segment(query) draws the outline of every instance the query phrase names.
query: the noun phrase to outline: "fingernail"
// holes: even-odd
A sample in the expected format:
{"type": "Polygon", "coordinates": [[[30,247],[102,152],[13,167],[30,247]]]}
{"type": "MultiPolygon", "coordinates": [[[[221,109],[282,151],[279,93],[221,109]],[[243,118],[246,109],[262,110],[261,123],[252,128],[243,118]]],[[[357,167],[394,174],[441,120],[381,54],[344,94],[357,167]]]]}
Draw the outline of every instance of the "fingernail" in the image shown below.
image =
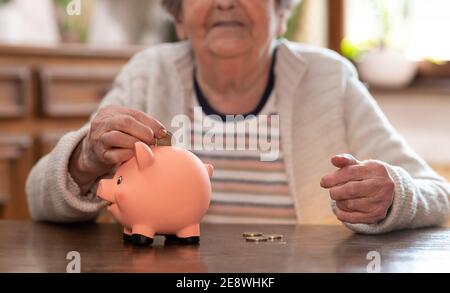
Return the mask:
{"type": "Polygon", "coordinates": [[[159,135],[162,139],[163,138],[167,136],[167,130],[165,129],[160,129],[159,131],[159,135]]]}

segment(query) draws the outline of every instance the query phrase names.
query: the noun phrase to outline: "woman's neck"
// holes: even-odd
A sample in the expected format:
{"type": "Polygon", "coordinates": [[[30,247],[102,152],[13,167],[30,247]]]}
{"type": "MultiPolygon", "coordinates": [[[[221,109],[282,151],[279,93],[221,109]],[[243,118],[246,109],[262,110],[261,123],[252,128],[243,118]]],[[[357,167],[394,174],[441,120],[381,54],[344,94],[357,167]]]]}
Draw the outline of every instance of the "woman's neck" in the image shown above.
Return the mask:
{"type": "Polygon", "coordinates": [[[199,85],[209,104],[217,111],[228,114],[240,114],[252,111],[258,103],[266,87],[271,66],[273,49],[268,49],[265,53],[259,56],[243,56],[236,58],[223,59],[212,56],[204,55],[196,56],[196,75],[199,85]]]}

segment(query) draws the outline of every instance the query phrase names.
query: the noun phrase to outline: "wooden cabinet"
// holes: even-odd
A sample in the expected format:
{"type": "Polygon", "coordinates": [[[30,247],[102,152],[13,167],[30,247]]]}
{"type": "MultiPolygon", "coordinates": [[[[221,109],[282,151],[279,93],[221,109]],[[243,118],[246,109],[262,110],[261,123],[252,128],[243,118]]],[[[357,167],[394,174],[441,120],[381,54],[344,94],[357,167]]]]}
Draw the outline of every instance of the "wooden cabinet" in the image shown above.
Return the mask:
{"type": "Polygon", "coordinates": [[[0,216],[4,218],[26,217],[27,213],[27,208],[24,193],[24,182],[33,162],[32,157],[32,140],[30,136],[26,135],[2,135],[0,138],[0,177],[0,216]]]}
{"type": "Polygon", "coordinates": [[[20,66],[12,67],[14,66],[0,66],[0,119],[11,118],[17,118],[24,117],[27,113],[29,100],[30,82],[31,78],[30,69],[26,67],[20,66]]]}
{"type": "Polygon", "coordinates": [[[41,157],[50,152],[58,141],[65,133],[79,128],[86,123],[90,115],[97,107],[100,101],[111,87],[115,77],[126,62],[140,48],[133,48],[117,50],[101,50],[75,46],[53,48],[0,46],[0,218],[17,219],[29,218],[25,192],[25,182],[31,168],[41,157]]]}
{"type": "Polygon", "coordinates": [[[42,89],[42,100],[40,112],[47,117],[61,118],[68,117],[87,117],[97,108],[98,104],[111,87],[111,82],[118,73],[118,68],[112,67],[91,68],[87,66],[70,67],[61,65],[59,66],[50,66],[42,68],[38,70],[40,84],[42,89]]]}

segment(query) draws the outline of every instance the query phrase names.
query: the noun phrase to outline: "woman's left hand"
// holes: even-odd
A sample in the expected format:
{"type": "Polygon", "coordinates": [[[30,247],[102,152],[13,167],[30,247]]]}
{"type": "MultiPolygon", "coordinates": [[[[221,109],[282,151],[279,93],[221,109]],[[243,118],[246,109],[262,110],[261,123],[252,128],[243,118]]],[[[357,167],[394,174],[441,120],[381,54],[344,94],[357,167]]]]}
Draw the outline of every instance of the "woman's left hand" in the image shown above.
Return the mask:
{"type": "Polygon", "coordinates": [[[336,201],[337,208],[335,212],[337,217],[340,221],[352,224],[373,224],[381,221],[385,219],[394,199],[395,185],[386,168],[381,162],[371,161],[361,162],[348,154],[334,156],[331,160],[332,164],[340,169],[323,177],[320,184],[324,188],[328,189],[332,199],[336,201]]]}

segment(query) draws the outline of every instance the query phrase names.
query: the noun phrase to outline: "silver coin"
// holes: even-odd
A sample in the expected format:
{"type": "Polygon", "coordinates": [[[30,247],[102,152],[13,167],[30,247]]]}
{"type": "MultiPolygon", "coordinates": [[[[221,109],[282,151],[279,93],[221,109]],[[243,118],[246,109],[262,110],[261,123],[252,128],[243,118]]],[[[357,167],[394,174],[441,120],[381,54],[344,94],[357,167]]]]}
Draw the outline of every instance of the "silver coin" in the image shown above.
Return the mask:
{"type": "Polygon", "coordinates": [[[243,235],[243,237],[256,237],[261,236],[264,234],[260,232],[244,232],[243,235]]]}
{"type": "Polygon", "coordinates": [[[260,236],[257,236],[253,237],[248,237],[247,236],[246,241],[251,242],[264,242],[268,241],[268,238],[266,237],[260,236]]]}
{"type": "Polygon", "coordinates": [[[279,234],[264,234],[263,236],[268,238],[268,240],[272,241],[281,240],[283,239],[283,235],[279,234]]]}

